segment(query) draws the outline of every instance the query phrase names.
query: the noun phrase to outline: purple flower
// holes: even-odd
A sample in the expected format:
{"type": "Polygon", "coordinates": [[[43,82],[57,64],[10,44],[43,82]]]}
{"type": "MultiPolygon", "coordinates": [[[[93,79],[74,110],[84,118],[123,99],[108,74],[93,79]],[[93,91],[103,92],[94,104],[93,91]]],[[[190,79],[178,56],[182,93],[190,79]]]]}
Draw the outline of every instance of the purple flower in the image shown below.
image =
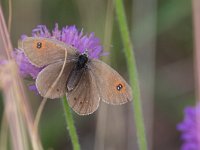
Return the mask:
{"type": "Polygon", "coordinates": [[[8,64],[8,61],[4,59],[0,59],[0,66],[5,65],[7,62],[8,64]]]}
{"type": "MultiPolygon", "coordinates": [[[[44,37],[49,38],[53,38],[63,42],[69,45],[71,45],[75,47],[80,53],[83,53],[86,49],[88,50],[89,58],[99,58],[99,57],[104,55],[102,46],[100,44],[100,40],[96,37],[95,37],[94,33],[90,33],[89,35],[85,35],[83,34],[83,30],[79,31],[78,30],[75,26],[67,26],[62,28],[62,30],[59,30],[58,25],[56,23],[54,29],[50,32],[45,25],[39,25],[34,29],[32,31],[32,36],[44,37]]],[[[13,55],[16,61],[19,66],[20,72],[23,77],[26,77],[31,76],[35,80],[38,74],[42,69],[35,66],[30,63],[28,59],[21,50],[16,49],[16,50],[13,55]]],[[[35,91],[36,89],[35,85],[30,85],[32,86],[28,89],[31,89],[35,91]]],[[[22,35],[20,39],[23,39],[27,37],[26,35],[22,35]]]]}
{"type": "Polygon", "coordinates": [[[184,111],[185,117],[183,121],[179,124],[177,125],[177,129],[182,132],[181,139],[183,140],[183,144],[181,148],[181,150],[196,150],[200,149],[200,104],[199,104],[195,107],[186,107],[184,111]]]}
{"type": "Polygon", "coordinates": [[[43,68],[39,68],[31,64],[28,59],[23,52],[23,51],[16,49],[13,54],[14,57],[19,67],[20,71],[20,73],[24,78],[30,76],[34,79],[36,79],[36,78],[38,74],[41,70],[43,68]]]}
{"type": "MultiPolygon", "coordinates": [[[[78,30],[75,26],[67,26],[62,28],[62,30],[59,30],[58,28],[58,24],[55,24],[55,28],[50,32],[45,25],[38,25],[37,28],[33,29],[32,34],[32,36],[36,36],[50,38],[54,38],[67,44],[70,45],[74,46],[80,53],[82,53],[87,49],[89,53],[89,57],[92,58],[98,58],[102,55],[103,49],[101,45],[100,44],[100,40],[96,37],[95,37],[94,33],[92,33],[88,35],[83,35],[83,30],[79,31],[78,30]]],[[[24,38],[24,35],[23,36],[24,38]]]]}

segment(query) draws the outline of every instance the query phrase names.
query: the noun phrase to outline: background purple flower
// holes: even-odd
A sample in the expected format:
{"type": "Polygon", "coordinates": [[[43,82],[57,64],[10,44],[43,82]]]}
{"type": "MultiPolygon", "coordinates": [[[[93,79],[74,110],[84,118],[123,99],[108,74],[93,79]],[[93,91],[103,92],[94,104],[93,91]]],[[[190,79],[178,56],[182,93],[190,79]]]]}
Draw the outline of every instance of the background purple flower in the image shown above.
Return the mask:
{"type": "MultiPolygon", "coordinates": [[[[45,25],[39,25],[34,29],[32,31],[32,36],[44,37],[49,38],[54,38],[67,44],[70,45],[74,46],[80,53],[83,53],[86,49],[88,50],[89,58],[98,58],[103,55],[103,49],[101,45],[100,44],[100,40],[92,33],[88,35],[83,35],[83,30],[79,31],[77,29],[75,26],[67,26],[62,28],[62,30],[59,30],[58,25],[56,23],[54,29],[50,32],[45,25]]],[[[30,63],[28,59],[24,54],[23,51],[16,49],[13,55],[16,60],[16,61],[19,66],[20,72],[23,77],[26,77],[31,76],[35,80],[38,74],[42,69],[35,66],[30,63]]],[[[36,89],[35,85],[30,85],[32,86],[28,89],[32,89],[34,90],[36,89]]],[[[28,36],[26,35],[22,35],[21,38],[22,40],[28,36]]]]}
{"type": "Polygon", "coordinates": [[[200,131],[199,133],[200,126],[200,104],[199,104],[195,107],[186,107],[184,111],[184,120],[179,124],[178,124],[177,128],[180,132],[181,130],[181,139],[183,140],[183,144],[181,148],[181,150],[199,150],[200,148],[200,131]],[[197,122],[198,120],[199,122],[197,122]]]}

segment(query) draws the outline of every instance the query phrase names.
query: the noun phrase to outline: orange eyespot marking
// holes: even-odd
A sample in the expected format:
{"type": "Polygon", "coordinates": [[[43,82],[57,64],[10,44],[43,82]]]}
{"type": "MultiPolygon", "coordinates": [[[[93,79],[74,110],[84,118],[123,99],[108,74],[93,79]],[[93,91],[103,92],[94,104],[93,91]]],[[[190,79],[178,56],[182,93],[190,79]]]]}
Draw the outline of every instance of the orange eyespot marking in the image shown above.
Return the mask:
{"type": "Polygon", "coordinates": [[[115,85],[116,91],[122,93],[124,93],[126,90],[125,84],[121,82],[116,82],[115,85]]]}
{"type": "Polygon", "coordinates": [[[33,48],[38,50],[42,50],[46,48],[46,42],[43,40],[38,41],[40,40],[36,40],[35,42],[34,40],[33,48]]]}

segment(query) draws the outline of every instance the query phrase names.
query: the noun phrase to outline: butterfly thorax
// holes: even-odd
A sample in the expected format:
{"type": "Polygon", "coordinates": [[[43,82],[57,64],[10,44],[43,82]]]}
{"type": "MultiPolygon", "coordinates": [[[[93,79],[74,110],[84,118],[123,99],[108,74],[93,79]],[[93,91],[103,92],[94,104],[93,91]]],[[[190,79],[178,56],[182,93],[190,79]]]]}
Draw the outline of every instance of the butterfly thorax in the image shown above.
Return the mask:
{"type": "Polygon", "coordinates": [[[87,54],[81,54],[78,58],[77,64],[76,65],[76,69],[79,70],[85,67],[87,62],[88,62],[88,58],[87,54]]]}

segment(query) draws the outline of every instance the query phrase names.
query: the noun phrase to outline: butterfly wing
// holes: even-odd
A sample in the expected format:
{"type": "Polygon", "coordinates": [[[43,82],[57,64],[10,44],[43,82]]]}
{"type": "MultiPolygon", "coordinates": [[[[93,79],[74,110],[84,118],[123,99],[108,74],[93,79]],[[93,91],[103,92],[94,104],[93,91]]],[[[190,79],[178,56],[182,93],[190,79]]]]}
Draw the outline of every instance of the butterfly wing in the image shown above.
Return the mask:
{"type": "Polygon", "coordinates": [[[18,44],[18,48],[24,51],[25,54],[28,58],[32,64],[38,67],[46,66],[47,65],[55,62],[59,60],[63,60],[65,56],[65,51],[67,51],[67,56],[71,55],[71,56],[75,55],[76,51],[72,46],[66,45],[66,44],[55,39],[46,38],[40,37],[26,37],[25,39],[21,40],[19,40],[18,44]]]}
{"type": "Polygon", "coordinates": [[[96,85],[95,79],[91,72],[89,70],[85,70],[82,74],[80,79],[77,85],[73,90],[68,92],[67,95],[68,102],[71,107],[74,111],[80,115],[88,115],[92,113],[98,109],[100,99],[96,85]]]}
{"type": "Polygon", "coordinates": [[[53,88],[52,87],[55,81],[59,75],[62,69],[62,68],[64,61],[60,61],[49,65],[42,70],[38,75],[36,79],[36,86],[38,91],[41,96],[52,99],[57,98],[59,98],[65,95],[66,93],[66,82],[71,71],[74,66],[75,63],[74,62],[70,62],[65,64],[65,67],[60,77],[53,88]],[[51,89],[53,90],[50,90],[51,89]]]}
{"type": "Polygon", "coordinates": [[[113,69],[109,66],[103,62],[99,60],[94,59],[89,63],[89,67],[95,77],[97,86],[100,93],[100,96],[103,101],[109,104],[118,105],[123,104],[127,102],[132,100],[132,97],[131,88],[123,78],[113,69]]]}

